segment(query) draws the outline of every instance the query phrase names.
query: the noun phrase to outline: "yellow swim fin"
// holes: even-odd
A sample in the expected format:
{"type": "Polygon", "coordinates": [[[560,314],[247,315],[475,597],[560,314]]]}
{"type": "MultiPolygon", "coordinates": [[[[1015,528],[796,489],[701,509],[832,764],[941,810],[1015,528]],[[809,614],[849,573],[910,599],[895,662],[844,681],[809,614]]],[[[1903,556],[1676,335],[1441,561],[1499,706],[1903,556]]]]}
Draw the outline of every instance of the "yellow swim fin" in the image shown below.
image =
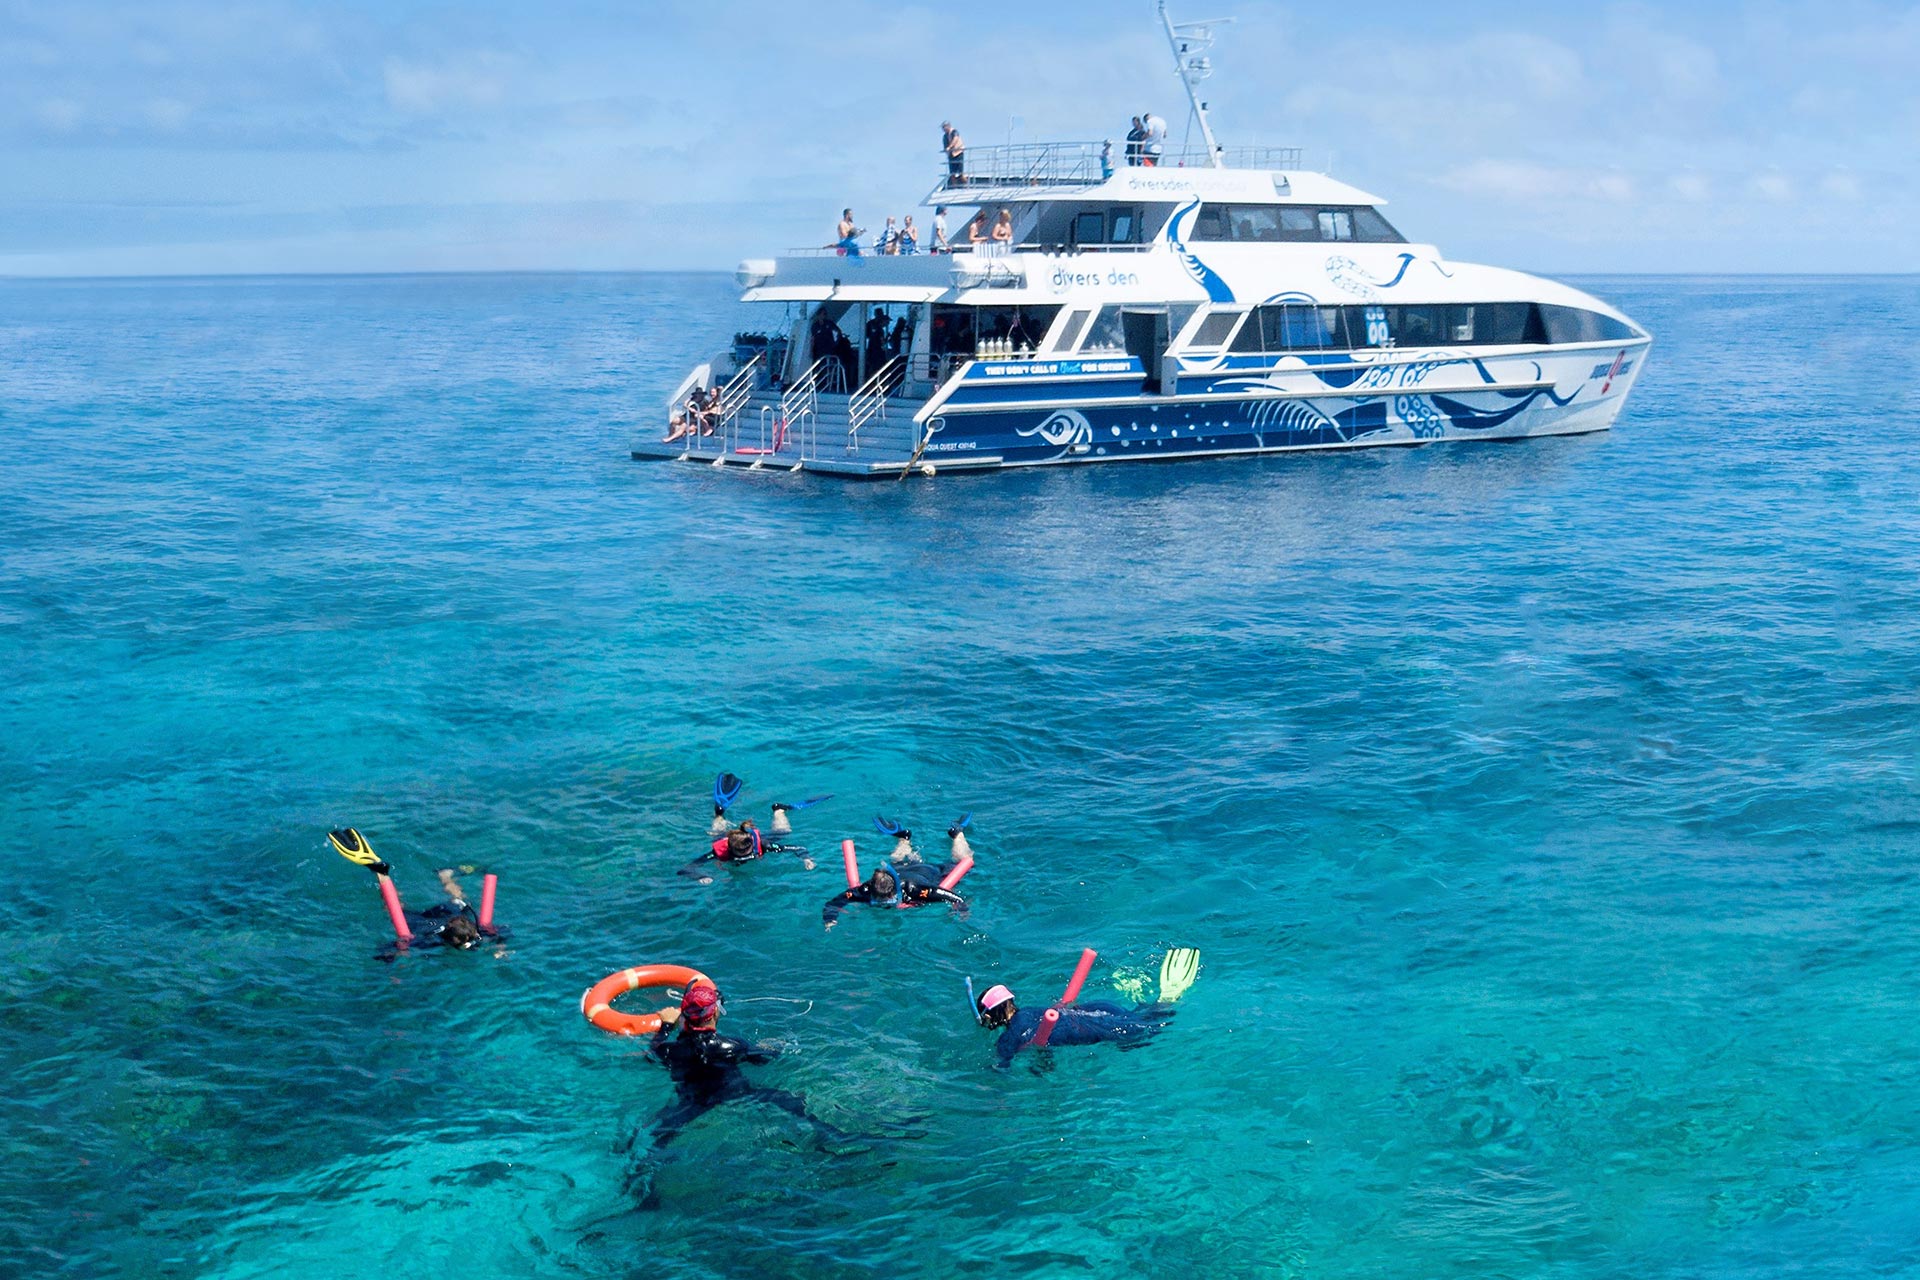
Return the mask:
{"type": "Polygon", "coordinates": [[[1160,975],[1160,1002],[1167,1003],[1177,1001],[1193,984],[1197,977],[1200,965],[1200,951],[1192,948],[1174,948],[1165,956],[1160,975]]]}
{"type": "Polygon", "coordinates": [[[351,862],[374,871],[376,875],[384,875],[390,871],[389,865],[380,860],[360,833],[354,828],[328,831],[328,840],[335,850],[351,862]]]}

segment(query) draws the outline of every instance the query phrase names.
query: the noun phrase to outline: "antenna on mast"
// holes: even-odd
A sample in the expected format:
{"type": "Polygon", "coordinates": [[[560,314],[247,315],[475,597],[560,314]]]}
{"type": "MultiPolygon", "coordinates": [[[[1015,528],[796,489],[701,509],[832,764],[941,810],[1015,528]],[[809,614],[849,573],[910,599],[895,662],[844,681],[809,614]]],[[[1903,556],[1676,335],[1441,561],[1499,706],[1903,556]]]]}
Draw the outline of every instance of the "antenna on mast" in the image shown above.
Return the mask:
{"type": "Polygon", "coordinates": [[[1212,69],[1207,53],[1214,43],[1214,26],[1232,23],[1232,18],[1211,19],[1176,24],[1169,17],[1165,0],[1159,0],[1158,8],[1175,61],[1176,71],[1188,93],[1194,116],[1198,122],[1206,144],[1211,167],[1224,168],[1223,156],[1209,125],[1206,105],[1198,96],[1198,85],[1211,75],[1212,69]]]}

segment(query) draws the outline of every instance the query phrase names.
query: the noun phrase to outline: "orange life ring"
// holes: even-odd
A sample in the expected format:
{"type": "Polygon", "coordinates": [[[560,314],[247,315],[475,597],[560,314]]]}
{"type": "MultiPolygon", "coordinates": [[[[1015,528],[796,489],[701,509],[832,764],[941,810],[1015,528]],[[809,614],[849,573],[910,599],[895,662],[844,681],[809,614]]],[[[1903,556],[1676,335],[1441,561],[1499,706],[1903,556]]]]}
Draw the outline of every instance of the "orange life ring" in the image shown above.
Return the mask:
{"type": "Polygon", "coordinates": [[[676,965],[644,965],[615,972],[586,991],[581,1002],[582,1013],[592,1025],[610,1033],[627,1036],[650,1035],[658,1031],[663,1024],[657,1013],[634,1014],[619,1012],[611,1004],[619,995],[644,987],[688,987],[701,983],[716,985],[705,975],[688,967],[676,965]]]}

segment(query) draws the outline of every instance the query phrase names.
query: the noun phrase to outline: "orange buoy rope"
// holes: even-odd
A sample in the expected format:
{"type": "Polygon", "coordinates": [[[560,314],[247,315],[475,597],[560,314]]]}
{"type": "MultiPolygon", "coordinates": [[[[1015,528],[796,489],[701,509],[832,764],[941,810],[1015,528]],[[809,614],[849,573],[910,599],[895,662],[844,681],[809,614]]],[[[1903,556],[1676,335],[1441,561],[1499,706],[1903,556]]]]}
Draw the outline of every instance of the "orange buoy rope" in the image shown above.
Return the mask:
{"type": "Polygon", "coordinates": [[[654,1034],[663,1025],[658,1013],[633,1014],[616,1011],[611,1004],[620,995],[640,988],[663,987],[688,987],[699,984],[716,985],[705,975],[688,967],[676,965],[643,965],[615,972],[586,991],[581,1000],[581,1012],[593,1026],[611,1033],[628,1036],[654,1034]]]}

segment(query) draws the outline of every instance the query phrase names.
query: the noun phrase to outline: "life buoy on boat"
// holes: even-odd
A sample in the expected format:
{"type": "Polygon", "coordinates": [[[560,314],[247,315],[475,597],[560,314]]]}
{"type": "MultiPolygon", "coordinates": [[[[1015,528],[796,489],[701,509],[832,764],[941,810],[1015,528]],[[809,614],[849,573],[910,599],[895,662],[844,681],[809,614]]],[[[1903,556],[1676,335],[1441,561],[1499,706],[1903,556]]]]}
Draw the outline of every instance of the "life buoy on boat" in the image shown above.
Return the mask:
{"type": "Polygon", "coordinates": [[[698,984],[716,985],[705,975],[686,966],[663,964],[638,966],[613,973],[583,993],[580,1011],[593,1026],[610,1033],[625,1036],[652,1035],[664,1024],[657,1013],[631,1014],[615,1010],[611,1004],[619,995],[641,988],[664,987],[688,987],[698,984]]]}

